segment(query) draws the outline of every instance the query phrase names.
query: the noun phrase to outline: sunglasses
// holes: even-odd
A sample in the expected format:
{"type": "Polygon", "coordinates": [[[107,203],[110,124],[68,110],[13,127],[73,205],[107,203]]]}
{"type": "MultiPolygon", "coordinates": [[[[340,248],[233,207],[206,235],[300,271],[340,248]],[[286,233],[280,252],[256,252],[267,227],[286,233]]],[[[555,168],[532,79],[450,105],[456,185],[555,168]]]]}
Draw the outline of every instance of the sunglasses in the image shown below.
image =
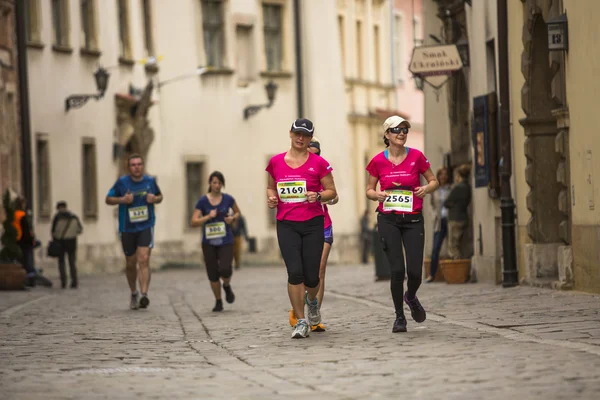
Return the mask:
{"type": "Polygon", "coordinates": [[[395,134],[403,133],[404,134],[408,134],[409,130],[409,128],[403,127],[392,127],[394,128],[389,128],[388,131],[395,134]]]}

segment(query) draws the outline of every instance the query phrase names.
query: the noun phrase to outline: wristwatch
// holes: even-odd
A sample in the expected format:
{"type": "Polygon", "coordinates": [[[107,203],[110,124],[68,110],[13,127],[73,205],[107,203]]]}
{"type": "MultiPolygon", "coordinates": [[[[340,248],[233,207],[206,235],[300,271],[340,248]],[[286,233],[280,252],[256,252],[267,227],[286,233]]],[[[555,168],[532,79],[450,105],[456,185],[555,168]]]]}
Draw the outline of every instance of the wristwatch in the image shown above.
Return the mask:
{"type": "Polygon", "coordinates": [[[322,197],[320,192],[319,191],[316,195],[316,201],[321,202],[321,199],[322,197]]]}

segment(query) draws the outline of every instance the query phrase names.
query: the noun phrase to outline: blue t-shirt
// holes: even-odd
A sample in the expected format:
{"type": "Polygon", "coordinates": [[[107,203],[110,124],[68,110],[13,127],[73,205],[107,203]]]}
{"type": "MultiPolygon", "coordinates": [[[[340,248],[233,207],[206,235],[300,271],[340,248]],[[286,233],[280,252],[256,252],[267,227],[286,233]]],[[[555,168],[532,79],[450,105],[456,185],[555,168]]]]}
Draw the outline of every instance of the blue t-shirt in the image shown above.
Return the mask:
{"type": "Polygon", "coordinates": [[[202,196],[198,201],[195,208],[201,211],[202,215],[205,216],[209,214],[211,210],[216,209],[217,211],[217,216],[207,221],[202,228],[203,243],[209,244],[215,246],[220,246],[234,243],[233,242],[233,235],[231,227],[225,222],[225,218],[235,203],[235,199],[230,195],[223,193],[221,202],[216,207],[209,202],[207,195],[202,196]]]}
{"type": "Polygon", "coordinates": [[[119,204],[119,232],[139,232],[155,226],[155,211],[154,204],[148,204],[146,198],[147,194],[159,195],[161,192],[154,178],[146,175],[144,175],[141,181],[136,182],[128,175],[119,178],[108,193],[108,197],[121,197],[130,192],[134,195],[132,204],[119,204]]]}

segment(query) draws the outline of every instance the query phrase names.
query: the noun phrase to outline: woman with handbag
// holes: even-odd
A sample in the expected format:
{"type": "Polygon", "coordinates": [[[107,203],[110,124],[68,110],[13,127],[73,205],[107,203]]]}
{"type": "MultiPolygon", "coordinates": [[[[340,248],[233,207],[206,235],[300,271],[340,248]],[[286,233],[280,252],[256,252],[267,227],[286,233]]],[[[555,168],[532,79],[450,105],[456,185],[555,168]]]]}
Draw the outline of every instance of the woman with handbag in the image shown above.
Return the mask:
{"type": "Polygon", "coordinates": [[[76,262],[77,236],[82,233],[83,229],[82,225],[78,217],[67,209],[67,203],[64,201],[59,201],[56,206],[57,212],[53,219],[51,232],[53,240],[49,246],[48,255],[58,258],[59,270],[61,282],[61,287],[65,290],[67,281],[66,270],[65,255],[67,255],[69,264],[71,283],[70,288],[77,288],[78,284],[76,262]]]}

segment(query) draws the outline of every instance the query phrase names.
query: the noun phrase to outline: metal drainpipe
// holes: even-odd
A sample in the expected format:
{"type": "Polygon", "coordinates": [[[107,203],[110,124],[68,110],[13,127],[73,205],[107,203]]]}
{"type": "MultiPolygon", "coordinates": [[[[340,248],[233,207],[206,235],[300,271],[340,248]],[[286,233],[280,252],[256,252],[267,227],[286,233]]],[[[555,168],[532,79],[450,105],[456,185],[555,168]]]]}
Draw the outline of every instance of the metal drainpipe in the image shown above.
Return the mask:
{"type": "Polygon", "coordinates": [[[26,34],[26,16],[25,1],[15,1],[16,11],[17,43],[18,58],[19,104],[21,128],[22,156],[22,182],[24,195],[27,199],[28,205],[32,216],[34,207],[32,176],[31,132],[30,119],[28,76],[27,57],[26,34]]]}
{"type": "Polygon", "coordinates": [[[515,205],[511,191],[512,155],[510,121],[509,82],[508,45],[508,31],[507,0],[498,0],[497,5],[498,24],[499,82],[499,105],[501,148],[500,175],[501,181],[501,206],[503,261],[503,287],[513,287],[518,285],[518,273],[516,257],[515,228],[515,205]]]}
{"type": "Polygon", "coordinates": [[[304,113],[303,97],[303,78],[302,57],[301,34],[301,29],[300,0],[294,0],[293,6],[294,8],[295,37],[296,66],[297,99],[298,118],[302,118],[304,113]]]}

